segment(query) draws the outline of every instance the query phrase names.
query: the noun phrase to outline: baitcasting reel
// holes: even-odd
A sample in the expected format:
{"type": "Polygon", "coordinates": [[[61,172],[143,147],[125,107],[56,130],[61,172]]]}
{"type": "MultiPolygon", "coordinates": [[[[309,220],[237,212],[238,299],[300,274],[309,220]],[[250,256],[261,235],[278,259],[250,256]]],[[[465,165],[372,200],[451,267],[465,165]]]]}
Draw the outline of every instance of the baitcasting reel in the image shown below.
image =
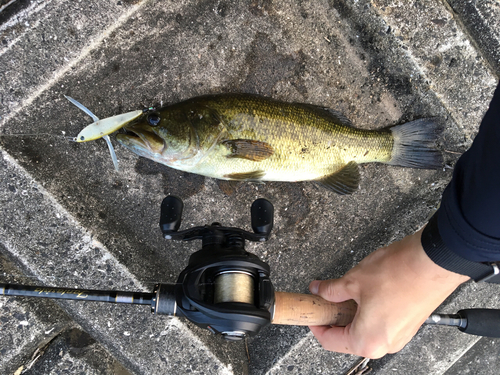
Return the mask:
{"type": "Polygon", "coordinates": [[[266,241],[272,229],[274,209],[271,203],[264,199],[258,199],[251,205],[251,221],[254,234],[238,228],[224,227],[217,222],[209,226],[197,227],[178,232],[181,222],[183,203],[178,197],[168,196],[163,201],[161,207],[160,227],[166,239],[190,241],[197,239],[202,239],[202,248],[190,257],[188,266],[181,272],[176,284],[160,284],[156,285],[154,303],[151,310],[156,314],[163,314],[183,316],[197,325],[230,340],[238,340],[248,336],[255,336],[260,329],[271,322],[271,309],[274,305],[274,290],[269,277],[270,267],[256,256],[244,250],[245,240],[256,241],[266,241]]]}

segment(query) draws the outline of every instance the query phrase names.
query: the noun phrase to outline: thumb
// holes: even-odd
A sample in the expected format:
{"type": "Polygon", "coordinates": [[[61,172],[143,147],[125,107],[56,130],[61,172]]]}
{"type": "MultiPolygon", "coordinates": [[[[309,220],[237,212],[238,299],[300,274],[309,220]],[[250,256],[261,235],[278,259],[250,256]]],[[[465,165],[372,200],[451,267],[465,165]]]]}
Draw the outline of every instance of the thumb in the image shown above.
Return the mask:
{"type": "Polygon", "coordinates": [[[311,293],[319,296],[328,301],[333,302],[341,302],[352,299],[356,299],[354,297],[346,287],[343,279],[332,279],[330,280],[322,280],[324,281],[316,280],[312,281],[309,286],[309,289],[311,293]]]}

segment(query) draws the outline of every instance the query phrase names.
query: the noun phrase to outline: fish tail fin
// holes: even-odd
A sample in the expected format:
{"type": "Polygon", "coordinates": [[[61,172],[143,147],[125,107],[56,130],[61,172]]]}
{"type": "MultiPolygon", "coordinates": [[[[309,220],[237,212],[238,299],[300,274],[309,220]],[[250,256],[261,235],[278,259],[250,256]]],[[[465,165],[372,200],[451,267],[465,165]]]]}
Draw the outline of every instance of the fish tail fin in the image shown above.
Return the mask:
{"type": "Polygon", "coordinates": [[[438,134],[442,132],[442,126],[440,121],[436,118],[424,118],[389,128],[392,132],[394,142],[391,159],[387,164],[413,168],[434,169],[438,169],[442,167],[443,163],[443,158],[441,152],[433,147],[438,134]]]}

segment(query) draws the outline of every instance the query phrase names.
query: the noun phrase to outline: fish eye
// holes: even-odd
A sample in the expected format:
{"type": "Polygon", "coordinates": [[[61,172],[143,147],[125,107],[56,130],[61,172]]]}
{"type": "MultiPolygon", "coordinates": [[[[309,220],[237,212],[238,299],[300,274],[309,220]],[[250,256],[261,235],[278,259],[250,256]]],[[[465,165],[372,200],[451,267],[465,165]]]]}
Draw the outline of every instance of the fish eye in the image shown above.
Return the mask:
{"type": "Polygon", "coordinates": [[[147,118],[148,123],[152,126],[157,126],[160,122],[161,119],[159,115],[155,114],[150,114],[147,118]]]}

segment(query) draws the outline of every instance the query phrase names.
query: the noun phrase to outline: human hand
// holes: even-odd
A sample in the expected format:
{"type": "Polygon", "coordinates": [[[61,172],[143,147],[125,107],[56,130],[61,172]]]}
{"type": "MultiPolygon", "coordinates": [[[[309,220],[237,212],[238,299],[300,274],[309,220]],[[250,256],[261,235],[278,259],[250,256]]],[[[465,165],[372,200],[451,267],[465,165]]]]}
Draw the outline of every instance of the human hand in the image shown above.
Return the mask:
{"type": "Polygon", "coordinates": [[[399,351],[408,343],[429,315],[462,283],[470,278],[448,271],[435,264],[426,254],[421,245],[421,229],[420,231],[388,246],[377,250],[369,255],[340,279],[322,281],[314,280],[309,286],[311,293],[318,295],[331,302],[340,302],[352,299],[358,303],[358,309],[352,323],[344,327],[318,326],[309,328],[325,349],[337,352],[353,354],[374,359],[399,351]]]}

